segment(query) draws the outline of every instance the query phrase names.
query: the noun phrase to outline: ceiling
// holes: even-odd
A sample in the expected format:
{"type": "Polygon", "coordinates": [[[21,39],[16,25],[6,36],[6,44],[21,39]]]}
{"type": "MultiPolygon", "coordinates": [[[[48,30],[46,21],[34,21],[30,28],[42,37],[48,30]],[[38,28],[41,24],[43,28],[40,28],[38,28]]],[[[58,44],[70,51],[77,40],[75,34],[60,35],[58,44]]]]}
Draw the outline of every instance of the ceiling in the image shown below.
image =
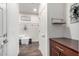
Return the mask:
{"type": "Polygon", "coordinates": [[[23,14],[38,14],[39,10],[39,7],[40,3],[19,3],[19,12],[23,14]],[[36,11],[33,10],[36,9],[36,11]]]}

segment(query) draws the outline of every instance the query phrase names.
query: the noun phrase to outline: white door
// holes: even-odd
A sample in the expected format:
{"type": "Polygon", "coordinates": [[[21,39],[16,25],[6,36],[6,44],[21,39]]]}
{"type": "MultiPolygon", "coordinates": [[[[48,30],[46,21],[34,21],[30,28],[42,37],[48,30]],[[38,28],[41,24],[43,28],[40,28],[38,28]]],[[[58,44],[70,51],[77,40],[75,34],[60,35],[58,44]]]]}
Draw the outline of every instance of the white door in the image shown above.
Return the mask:
{"type": "Polygon", "coordinates": [[[7,54],[7,41],[8,43],[7,38],[7,11],[6,13],[7,9],[7,4],[5,3],[0,3],[0,56],[6,56],[7,54]]]}

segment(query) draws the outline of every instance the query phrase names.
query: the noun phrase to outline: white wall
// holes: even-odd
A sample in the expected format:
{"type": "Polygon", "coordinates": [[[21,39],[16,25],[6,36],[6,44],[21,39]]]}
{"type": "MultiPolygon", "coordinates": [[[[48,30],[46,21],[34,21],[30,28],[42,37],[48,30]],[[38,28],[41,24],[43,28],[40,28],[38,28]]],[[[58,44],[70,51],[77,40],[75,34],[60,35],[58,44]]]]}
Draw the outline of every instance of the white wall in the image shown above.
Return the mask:
{"type": "Polygon", "coordinates": [[[19,33],[22,34],[27,35],[25,36],[30,36],[32,38],[33,42],[38,41],[39,33],[39,22],[38,15],[34,15],[24,14],[20,14],[19,25],[19,33]],[[21,16],[29,16],[31,21],[21,21],[21,16]],[[28,30],[24,31],[24,27],[26,25],[27,29],[28,30]]]}
{"type": "Polygon", "coordinates": [[[19,17],[17,16],[19,16],[18,11],[18,5],[15,3],[8,3],[7,6],[7,32],[8,30],[7,36],[8,40],[7,53],[8,56],[17,56],[19,52],[19,48],[18,35],[18,21],[19,17]]]}
{"type": "Polygon", "coordinates": [[[48,43],[47,34],[47,4],[41,4],[40,6],[39,13],[40,25],[39,24],[40,28],[39,26],[40,31],[39,38],[39,46],[40,44],[39,48],[43,55],[43,56],[47,56],[48,54],[48,45],[47,41],[48,43]]]}
{"type": "Polygon", "coordinates": [[[79,30],[78,32],[79,28],[78,27],[79,23],[76,23],[70,24],[70,13],[69,15],[70,11],[70,6],[73,4],[69,3],[71,4],[66,4],[54,3],[56,4],[52,3],[49,3],[48,6],[48,14],[47,12],[48,16],[48,36],[49,38],[53,37],[51,38],[58,37],[65,37],[74,39],[79,40],[79,35],[78,37],[79,34],[79,30]],[[66,20],[66,25],[60,25],[62,26],[58,25],[55,25],[51,24],[51,19],[52,17],[66,20]]]}
{"type": "Polygon", "coordinates": [[[67,27],[69,31],[66,32],[69,33],[64,35],[67,37],[69,37],[68,34],[69,36],[70,34],[70,38],[77,40],[79,40],[79,22],[71,24],[70,23],[70,13],[69,15],[70,11],[70,7],[72,4],[71,3],[66,5],[67,6],[66,9],[67,7],[66,12],[66,17],[67,27]]]}
{"type": "Polygon", "coordinates": [[[65,27],[65,25],[58,25],[60,24],[56,25],[51,23],[51,18],[64,19],[65,21],[65,4],[63,3],[48,3],[48,12],[47,10],[48,18],[48,23],[47,21],[48,25],[48,37],[51,38],[60,37],[64,37],[65,27]]]}

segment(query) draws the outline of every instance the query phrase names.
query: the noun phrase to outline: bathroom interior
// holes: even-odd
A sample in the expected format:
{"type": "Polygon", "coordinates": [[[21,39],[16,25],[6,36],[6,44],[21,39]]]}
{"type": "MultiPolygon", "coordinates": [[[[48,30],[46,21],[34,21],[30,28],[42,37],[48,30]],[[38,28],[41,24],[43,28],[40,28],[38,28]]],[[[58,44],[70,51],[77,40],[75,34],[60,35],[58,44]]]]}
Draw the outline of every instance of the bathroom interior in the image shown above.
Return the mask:
{"type": "Polygon", "coordinates": [[[79,56],[79,27],[77,27],[79,24],[79,3],[0,3],[0,56],[79,56]]]}

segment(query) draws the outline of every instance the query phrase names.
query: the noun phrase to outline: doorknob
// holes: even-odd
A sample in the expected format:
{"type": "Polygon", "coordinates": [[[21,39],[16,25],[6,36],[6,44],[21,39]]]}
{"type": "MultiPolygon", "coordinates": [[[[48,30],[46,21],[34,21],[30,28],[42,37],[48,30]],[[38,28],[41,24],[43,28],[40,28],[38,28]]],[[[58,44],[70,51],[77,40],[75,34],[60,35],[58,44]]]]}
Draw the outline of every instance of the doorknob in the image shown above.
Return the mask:
{"type": "Polygon", "coordinates": [[[2,42],[5,44],[9,41],[6,39],[2,42]]]}

